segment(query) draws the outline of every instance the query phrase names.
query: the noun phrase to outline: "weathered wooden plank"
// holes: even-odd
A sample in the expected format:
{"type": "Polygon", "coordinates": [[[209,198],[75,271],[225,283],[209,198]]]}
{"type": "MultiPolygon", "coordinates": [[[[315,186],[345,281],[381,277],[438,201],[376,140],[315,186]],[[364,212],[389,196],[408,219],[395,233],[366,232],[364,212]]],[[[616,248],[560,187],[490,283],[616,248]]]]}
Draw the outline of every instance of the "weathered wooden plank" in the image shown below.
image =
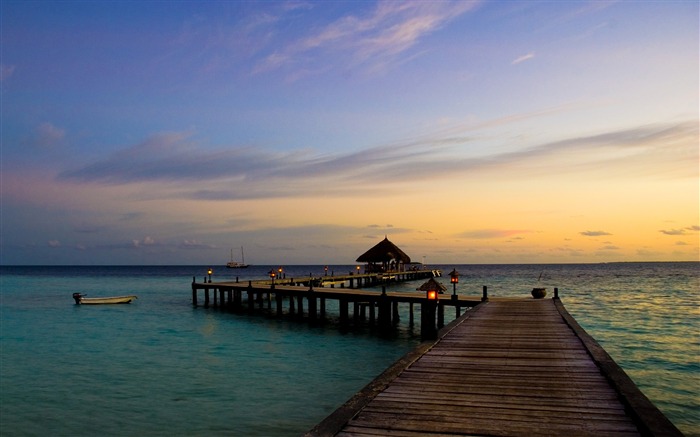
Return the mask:
{"type": "Polygon", "coordinates": [[[640,435],[633,425],[626,424],[591,422],[584,424],[575,422],[540,425],[537,421],[501,420],[474,418],[460,422],[448,422],[438,419],[433,419],[429,414],[419,418],[396,414],[392,415],[382,414],[361,414],[358,418],[352,421],[353,426],[371,427],[377,429],[410,431],[426,433],[445,433],[489,435],[502,436],[595,436],[625,433],[632,435],[640,435]]]}
{"type": "Polygon", "coordinates": [[[584,413],[589,412],[607,414],[611,411],[618,413],[624,411],[624,407],[612,399],[605,403],[599,400],[581,399],[561,399],[551,400],[547,403],[538,398],[525,399],[521,398],[514,399],[508,396],[489,396],[477,395],[466,400],[462,399],[457,400],[433,399],[429,397],[424,397],[419,400],[403,396],[395,396],[383,393],[376,397],[373,404],[382,405],[394,405],[398,408],[410,409],[416,406],[423,408],[463,409],[464,407],[489,408],[517,408],[522,410],[537,411],[549,405],[555,407],[557,411],[574,412],[584,413]]]}

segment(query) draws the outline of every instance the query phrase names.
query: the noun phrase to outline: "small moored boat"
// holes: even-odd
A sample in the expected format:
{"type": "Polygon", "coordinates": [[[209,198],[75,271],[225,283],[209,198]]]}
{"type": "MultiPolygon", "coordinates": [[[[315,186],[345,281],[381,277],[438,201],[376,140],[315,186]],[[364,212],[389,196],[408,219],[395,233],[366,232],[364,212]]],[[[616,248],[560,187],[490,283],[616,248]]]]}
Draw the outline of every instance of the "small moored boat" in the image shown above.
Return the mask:
{"type": "Polygon", "coordinates": [[[78,304],[128,304],[133,300],[138,298],[134,295],[124,296],[102,297],[95,297],[89,298],[84,295],[80,293],[73,293],[73,297],[77,305],[78,304]]]}

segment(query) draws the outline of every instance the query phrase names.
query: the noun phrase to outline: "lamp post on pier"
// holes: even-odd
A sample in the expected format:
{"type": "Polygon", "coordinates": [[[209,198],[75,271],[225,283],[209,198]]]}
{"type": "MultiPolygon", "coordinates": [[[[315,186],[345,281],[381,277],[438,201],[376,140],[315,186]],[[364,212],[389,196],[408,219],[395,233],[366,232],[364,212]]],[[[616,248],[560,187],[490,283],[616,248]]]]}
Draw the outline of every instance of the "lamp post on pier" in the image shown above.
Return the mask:
{"type": "Polygon", "coordinates": [[[210,283],[212,282],[211,278],[213,271],[214,270],[210,267],[207,272],[209,277],[208,282],[210,283]]]}
{"type": "Polygon", "coordinates": [[[453,300],[457,300],[456,289],[456,285],[458,284],[459,280],[459,272],[457,272],[455,268],[449,273],[450,279],[451,284],[452,282],[453,288],[453,293],[452,298],[453,300]]]}
{"type": "Polygon", "coordinates": [[[445,290],[445,286],[438,282],[431,277],[427,282],[420,286],[417,290],[426,292],[425,299],[421,304],[421,337],[424,339],[433,339],[437,337],[436,316],[436,309],[438,312],[437,326],[442,327],[444,320],[443,309],[439,302],[439,294],[445,290]]]}

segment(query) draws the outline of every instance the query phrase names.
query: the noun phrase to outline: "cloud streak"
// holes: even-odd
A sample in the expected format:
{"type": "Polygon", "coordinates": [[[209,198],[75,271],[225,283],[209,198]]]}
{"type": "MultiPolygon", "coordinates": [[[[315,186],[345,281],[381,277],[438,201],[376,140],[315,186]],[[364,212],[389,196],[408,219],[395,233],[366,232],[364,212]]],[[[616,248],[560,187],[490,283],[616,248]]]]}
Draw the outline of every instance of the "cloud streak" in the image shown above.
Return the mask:
{"type": "MultiPolygon", "coordinates": [[[[459,156],[455,147],[472,140],[465,137],[452,142],[449,138],[431,137],[369,148],[345,154],[332,155],[316,154],[308,149],[282,153],[249,146],[235,146],[220,150],[207,150],[193,139],[193,133],[171,133],[156,135],[99,161],[60,173],[57,179],[64,181],[118,185],[141,183],[168,185],[166,197],[183,197],[197,199],[220,200],[328,194],[353,195],[358,187],[384,185],[388,190],[392,185],[411,183],[424,179],[445,178],[481,171],[502,171],[516,167],[521,174],[529,168],[536,174],[545,166],[548,173],[584,170],[586,166],[578,156],[593,156],[590,166],[598,169],[608,160],[618,171],[627,165],[643,173],[650,167],[659,172],[666,166],[688,168],[686,159],[698,153],[696,146],[697,126],[693,123],[662,126],[645,126],[584,137],[578,137],[534,146],[511,152],[495,153],[479,157],[459,156]],[[681,153],[672,154],[677,158],[667,163],[652,159],[647,162],[642,158],[666,154],[674,143],[681,153]],[[576,159],[567,158],[575,152],[576,159]]],[[[513,176],[509,170],[503,176],[513,176]]]]}
{"type": "Polygon", "coordinates": [[[611,233],[604,231],[584,231],[579,233],[581,235],[589,237],[607,236],[612,235],[611,233]]]}
{"type": "Polygon", "coordinates": [[[316,31],[295,40],[269,54],[255,66],[253,73],[257,74],[285,68],[311,70],[324,70],[329,67],[323,65],[329,57],[328,53],[347,53],[344,65],[336,65],[335,68],[355,68],[359,66],[365,66],[371,71],[383,70],[400,60],[401,56],[413,57],[406,53],[418,44],[422,38],[438,30],[455,18],[474,8],[478,1],[461,1],[399,2],[381,1],[374,9],[363,15],[357,14],[346,15],[316,31]]]}
{"type": "Polygon", "coordinates": [[[461,238],[476,239],[484,239],[505,238],[520,234],[532,232],[527,230],[518,230],[496,229],[482,229],[478,230],[467,231],[457,235],[461,238]]]}
{"type": "Polygon", "coordinates": [[[700,231],[700,226],[695,225],[684,228],[678,229],[672,229],[662,230],[658,231],[666,235],[674,236],[687,235],[690,233],[695,233],[699,231],[700,231]]]}
{"type": "Polygon", "coordinates": [[[532,52],[525,55],[521,56],[517,58],[511,62],[511,65],[516,65],[529,60],[533,59],[536,55],[532,52]]]}

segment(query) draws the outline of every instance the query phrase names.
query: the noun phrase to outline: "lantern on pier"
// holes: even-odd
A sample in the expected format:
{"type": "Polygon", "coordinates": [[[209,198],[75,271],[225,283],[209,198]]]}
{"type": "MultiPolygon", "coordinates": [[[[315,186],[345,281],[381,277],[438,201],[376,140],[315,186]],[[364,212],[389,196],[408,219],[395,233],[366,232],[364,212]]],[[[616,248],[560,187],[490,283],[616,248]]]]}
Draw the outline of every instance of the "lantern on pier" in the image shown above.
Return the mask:
{"type": "Polygon", "coordinates": [[[417,290],[426,292],[426,299],[433,301],[439,301],[439,294],[443,292],[446,288],[445,286],[435,280],[436,279],[431,278],[417,289],[417,290]]]}
{"type": "Polygon", "coordinates": [[[457,269],[453,269],[449,274],[450,277],[450,281],[453,285],[453,298],[456,298],[456,286],[459,281],[459,273],[455,270],[457,269]]]}
{"type": "Polygon", "coordinates": [[[271,279],[272,283],[274,283],[274,280],[276,276],[274,269],[271,269],[269,272],[269,276],[271,279]]]}
{"type": "Polygon", "coordinates": [[[213,269],[210,267],[207,272],[209,277],[209,283],[211,283],[212,282],[211,277],[213,273],[213,269]]]}

